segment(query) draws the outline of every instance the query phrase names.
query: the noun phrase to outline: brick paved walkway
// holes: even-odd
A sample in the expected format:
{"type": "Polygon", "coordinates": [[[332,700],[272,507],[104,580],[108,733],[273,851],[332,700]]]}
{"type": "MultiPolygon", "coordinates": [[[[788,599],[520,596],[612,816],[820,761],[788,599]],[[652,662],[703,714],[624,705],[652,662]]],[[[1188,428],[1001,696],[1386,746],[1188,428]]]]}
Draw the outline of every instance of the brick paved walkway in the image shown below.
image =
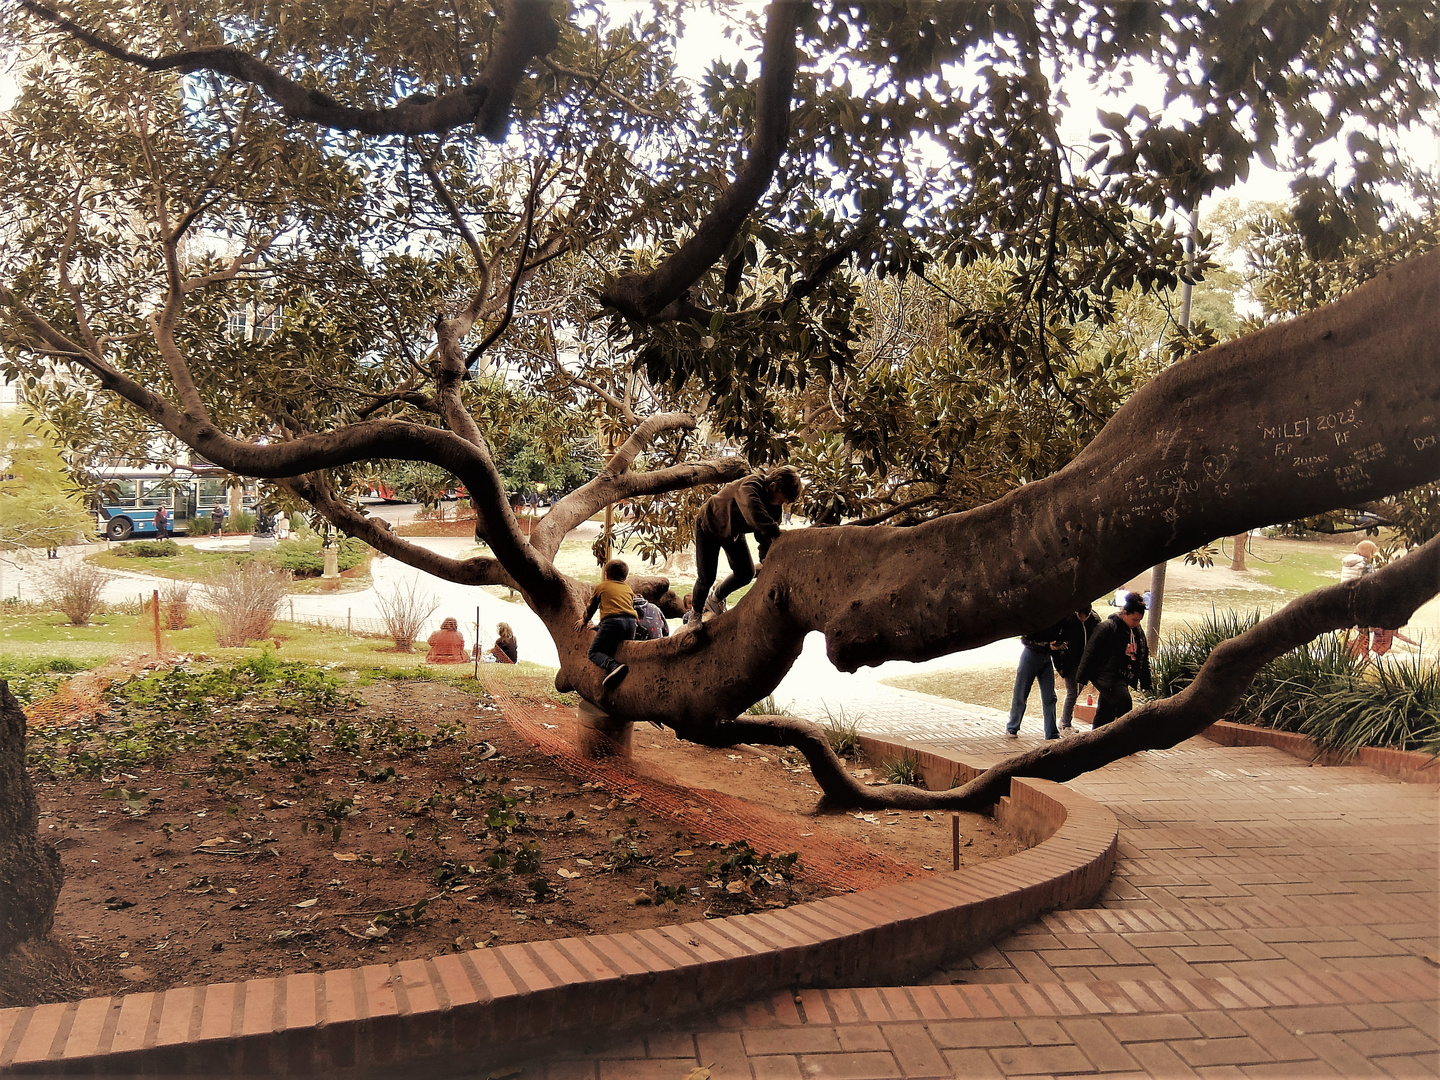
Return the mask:
{"type": "MultiPolygon", "coordinates": [[[[1440,824],[1434,787],[1396,783],[1362,768],[1314,768],[1270,748],[1227,748],[1195,739],[1173,750],[1138,755],[1073,783],[1112,809],[1122,821],[1120,861],[1109,889],[1094,909],[1056,912],[910,988],[802,990],[669,1030],[577,1047],[525,1066],[523,1078],[677,1080],[702,1064],[717,1078],[991,1077],[1048,1075],[1198,1077],[1440,1076],[1440,983],[1437,979],[1437,840],[1440,824]]],[[[1015,748],[999,737],[997,716],[927,699],[888,713],[869,712],[865,728],[987,758],[1015,748]]]]}

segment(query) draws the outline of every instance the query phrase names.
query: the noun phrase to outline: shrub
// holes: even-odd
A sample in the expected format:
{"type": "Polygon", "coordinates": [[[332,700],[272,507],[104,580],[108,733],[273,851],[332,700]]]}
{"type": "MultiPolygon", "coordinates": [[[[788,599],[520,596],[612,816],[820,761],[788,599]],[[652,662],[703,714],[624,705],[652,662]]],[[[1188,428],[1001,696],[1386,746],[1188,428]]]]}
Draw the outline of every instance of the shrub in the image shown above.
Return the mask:
{"type": "Polygon", "coordinates": [[[112,549],[113,554],[124,557],[154,558],[173,557],[181,555],[184,550],[170,538],[136,541],[115,545],[112,549]]]}
{"type": "Polygon", "coordinates": [[[205,588],[206,601],[215,618],[217,644],[223,647],[243,646],[249,642],[268,636],[276,617],[281,600],[293,579],[288,572],[275,569],[263,563],[252,561],[231,568],[218,577],[205,588]]]}
{"type": "Polygon", "coordinates": [[[880,768],[881,774],[888,783],[920,787],[923,786],[919,759],[915,754],[907,750],[901,758],[887,760],[881,763],[880,768]]]}
{"type": "MultiPolygon", "coordinates": [[[[1303,733],[1322,746],[1343,750],[1373,745],[1440,753],[1440,673],[1434,664],[1392,655],[1374,664],[1351,653],[1344,635],[1326,634],[1275,659],[1260,669],[1244,695],[1229,711],[1231,721],[1303,733]]],[[[1157,651],[1153,673],[1157,696],[1169,696],[1187,687],[1215,645],[1252,627],[1260,616],[1213,613],[1205,622],[1183,633],[1157,651]]]]}
{"type": "Polygon", "coordinates": [[[159,590],[164,620],[169,630],[183,630],[188,622],[189,598],[193,583],[181,581],[171,581],[159,590]]]}
{"type": "Polygon", "coordinates": [[[85,560],[77,559],[68,561],[51,574],[49,598],[56,608],[64,613],[73,625],[87,625],[92,617],[102,609],[101,593],[112,577],[85,560]]]}
{"type": "Polygon", "coordinates": [[[859,725],[864,716],[863,712],[847,717],[842,706],[837,715],[830,712],[829,707],[825,705],[826,711],[825,734],[831,747],[838,756],[846,757],[858,762],[864,756],[859,741],[859,725]]]}
{"type": "Polygon", "coordinates": [[[249,533],[253,531],[256,519],[255,513],[243,511],[226,519],[226,531],[237,533],[249,533]]]}
{"type": "Polygon", "coordinates": [[[209,515],[200,515],[190,519],[186,524],[186,535],[192,537],[212,535],[213,529],[213,521],[209,515]]]}
{"type": "Polygon", "coordinates": [[[791,715],[787,708],[779,706],[773,693],[753,704],[746,709],[746,715],[791,715]]]}
{"type": "Polygon", "coordinates": [[[425,622],[439,606],[439,599],[432,594],[420,594],[418,579],[412,578],[403,584],[397,584],[388,592],[377,592],[377,601],[387,636],[391,637],[398,652],[410,652],[414,642],[425,622]]]}
{"type": "MultiPolygon", "coordinates": [[[[300,539],[293,538],[280,542],[271,554],[272,562],[299,578],[317,577],[322,575],[324,567],[324,555],[319,536],[312,532],[308,538],[300,539]]],[[[371,550],[364,542],[347,536],[340,541],[338,555],[339,569],[343,572],[363,563],[371,550]]]]}

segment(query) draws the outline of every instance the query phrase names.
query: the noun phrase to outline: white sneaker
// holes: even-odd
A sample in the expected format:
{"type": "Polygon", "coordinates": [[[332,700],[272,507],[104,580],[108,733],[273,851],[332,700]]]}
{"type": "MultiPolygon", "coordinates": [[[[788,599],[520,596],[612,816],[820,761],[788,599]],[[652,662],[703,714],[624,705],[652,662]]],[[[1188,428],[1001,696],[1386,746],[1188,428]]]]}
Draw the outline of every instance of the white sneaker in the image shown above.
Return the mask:
{"type": "Polygon", "coordinates": [[[704,609],[704,614],[715,615],[719,615],[724,613],[727,609],[726,601],[713,594],[707,600],[704,609]]]}

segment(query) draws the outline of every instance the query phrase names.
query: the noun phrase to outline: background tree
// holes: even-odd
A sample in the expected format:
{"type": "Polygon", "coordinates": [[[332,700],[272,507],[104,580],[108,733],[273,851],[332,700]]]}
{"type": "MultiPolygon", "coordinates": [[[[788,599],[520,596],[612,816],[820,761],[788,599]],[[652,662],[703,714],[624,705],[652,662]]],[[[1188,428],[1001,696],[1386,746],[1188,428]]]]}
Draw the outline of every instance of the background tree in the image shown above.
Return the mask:
{"type": "MultiPolygon", "coordinates": [[[[787,450],[787,406],[817,380],[844,386],[864,341],[863,282],[1004,260],[990,301],[954,320],[973,361],[1031,394],[1035,409],[1084,408],[1055,346],[1078,328],[1108,328],[1135,295],[1175,288],[1186,263],[1173,216],[1277,153],[1298,174],[1296,219],[1317,253],[1385,226],[1388,190],[1413,174],[1395,144],[1434,110],[1436,46],[1428,4],[1361,6],[858,4],[826,9],[788,0],[731,17],[747,60],[713,63],[692,91],[675,76],[676,18],[665,11],[614,24],[603,8],[500,1],[493,10],[416,0],[380,20],[342,8],[79,0],[63,13],[22,0],[23,91],[0,146],[0,192],[20,222],[0,261],[8,369],[37,380],[55,368],[124,399],[152,425],[231,471],[270,479],[348,533],[450,581],[512,584],[556,637],[563,686],[600,701],[599,675],[574,624],[588,589],[554,569],[553,554],[571,528],[613,502],[694,490],[741,474],[741,458],[692,456],[691,432],[703,421],[759,464],[787,450]],[[587,394],[619,437],[599,474],[559,501],[527,536],[511,513],[496,450],[477,422],[477,376],[520,355],[545,356],[549,380],[587,394]],[[489,556],[450,560],[389,534],[338,494],[353,469],[376,460],[422,461],[449,471],[474,499],[489,556]],[[1102,115],[1093,154],[1064,144],[1058,122],[1065,79],[1122,80],[1137,63],[1164,74],[1171,109],[1102,115]],[[265,337],[230,333],[236,309],[283,309],[281,329],[265,337]],[[1322,152],[1344,131],[1355,166],[1339,185],[1322,152]]],[[[632,673],[606,706],[707,743],[736,738],[736,714],[773,688],[814,629],[839,667],[936,656],[1047,622],[1150,565],[1215,536],[1400,490],[1440,474],[1435,438],[1440,255],[1404,262],[1324,308],[1204,352],[1154,377],[1065,468],[984,504],[907,527],[841,526],[791,532],[775,545],[748,597],[720,619],[663,641],[621,647],[632,673]],[[1384,352],[1393,376],[1356,389],[1341,376],[1384,352]]],[[[1056,751],[1072,763],[1125,752],[1128,726],[1056,751]]],[[[805,742],[796,730],[765,721],[745,738],[805,742]]]]}
{"type": "Polygon", "coordinates": [[[87,512],[82,492],[71,483],[66,465],[56,445],[21,411],[0,412],[0,550],[59,547],[93,531],[95,519],[87,512]]]}

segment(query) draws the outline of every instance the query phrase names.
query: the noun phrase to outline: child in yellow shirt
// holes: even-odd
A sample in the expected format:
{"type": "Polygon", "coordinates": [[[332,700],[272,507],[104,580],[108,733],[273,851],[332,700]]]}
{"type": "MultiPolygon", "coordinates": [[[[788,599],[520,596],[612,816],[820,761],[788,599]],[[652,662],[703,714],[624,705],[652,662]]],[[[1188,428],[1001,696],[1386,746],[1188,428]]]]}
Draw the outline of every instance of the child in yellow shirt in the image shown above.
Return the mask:
{"type": "Polygon", "coordinates": [[[599,610],[600,620],[588,654],[590,661],[606,671],[602,686],[608,690],[619,684],[628,673],[628,666],[617,661],[613,655],[620,642],[635,639],[637,626],[633,592],[627,584],[628,565],[620,559],[611,559],[604,565],[602,582],[597,584],[584,616],[575,629],[582,630],[599,610]]]}

